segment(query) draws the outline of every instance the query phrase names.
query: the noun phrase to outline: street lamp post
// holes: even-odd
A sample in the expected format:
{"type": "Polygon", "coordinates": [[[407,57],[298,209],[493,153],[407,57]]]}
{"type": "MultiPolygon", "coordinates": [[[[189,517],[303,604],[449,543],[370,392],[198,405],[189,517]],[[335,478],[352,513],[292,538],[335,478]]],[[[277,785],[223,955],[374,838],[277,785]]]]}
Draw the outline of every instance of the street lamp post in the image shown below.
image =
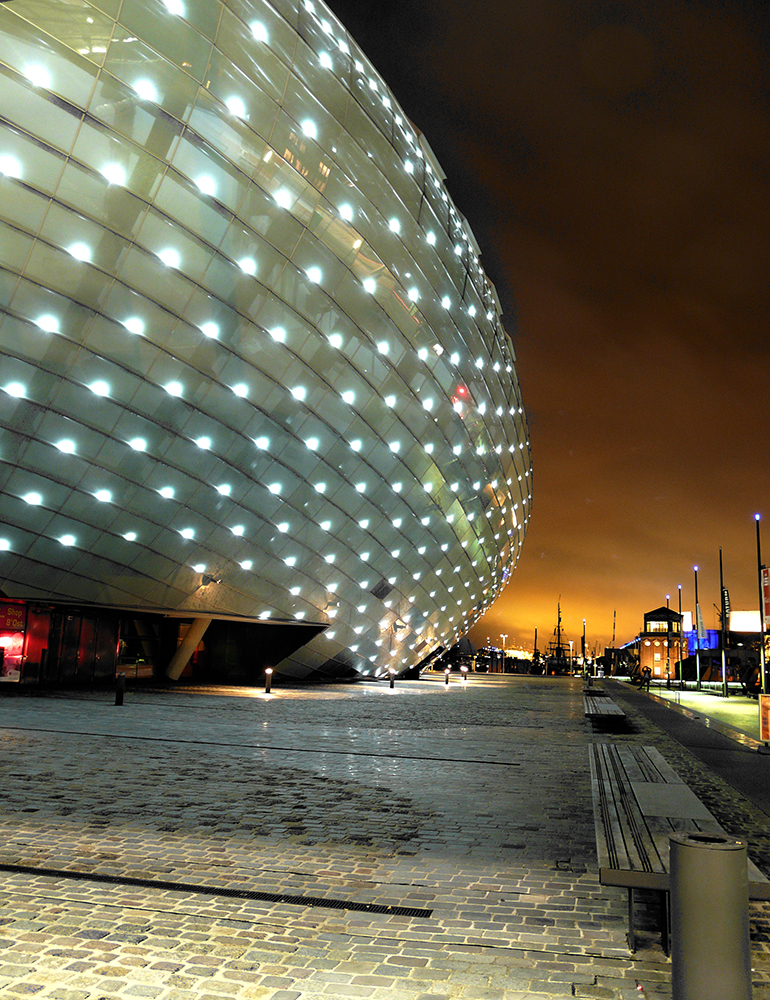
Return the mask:
{"type": "Polygon", "coordinates": [[[678,585],[678,598],[679,602],[678,606],[679,618],[678,658],[678,667],[680,686],[680,690],[684,690],[683,666],[682,655],[682,642],[683,638],[682,627],[682,584],[678,585]]]}
{"type": "Polygon", "coordinates": [[[756,529],[757,559],[758,575],[759,601],[760,627],[760,681],[761,691],[764,695],[767,692],[765,645],[765,626],[763,580],[763,567],[761,557],[760,530],[760,515],[755,513],[756,529]]]}
{"type": "Polygon", "coordinates": [[[501,668],[502,672],[505,672],[506,643],[508,635],[507,633],[501,633],[500,636],[502,640],[502,659],[501,668]]]}
{"type": "Polygon", "coordinates": [[[700,647],[701,632],[700,623],[700,612],[698,598],[698,566],[694,565],[695,599],[696,625],[695,629],[696,641],[696,690],[701,691],[700,647]]]}
{"type": "Polygon", "coordinates": [[[669,690],[671,686],[670,679],[670,652],[671,638],[670,605],[670,596],[668,593],[666,596],[667,619],[666,660],[666,686],[669,690]]]}

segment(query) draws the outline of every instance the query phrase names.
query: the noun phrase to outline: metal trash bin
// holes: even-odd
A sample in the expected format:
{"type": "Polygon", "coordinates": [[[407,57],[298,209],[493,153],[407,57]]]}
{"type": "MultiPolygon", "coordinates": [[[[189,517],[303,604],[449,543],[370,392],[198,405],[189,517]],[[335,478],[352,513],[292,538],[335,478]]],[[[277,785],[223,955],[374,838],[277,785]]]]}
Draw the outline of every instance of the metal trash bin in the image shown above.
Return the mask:
{"type": "Polygon", "coordinates": [[[715,834],[697,833],[681,833],[670,836],[670,877],[672,996],[676,1000],[751,1000],[751,977],[748,910],[747,842],[715,834]]]}

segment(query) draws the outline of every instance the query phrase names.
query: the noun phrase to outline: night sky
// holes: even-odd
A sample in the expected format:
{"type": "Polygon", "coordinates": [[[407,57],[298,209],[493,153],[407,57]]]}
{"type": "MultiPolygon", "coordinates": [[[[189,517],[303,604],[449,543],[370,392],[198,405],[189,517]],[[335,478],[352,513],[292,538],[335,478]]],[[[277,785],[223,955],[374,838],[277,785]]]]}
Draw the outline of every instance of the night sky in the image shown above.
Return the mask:
{"type": "Polygon", "coordinates": [[[693,565],[698,563],[700,601],[706,627],[716,627],[720,545],[733,610],[758,608],[755,513],[762,513],[763,558],[770,563],[770,464],[768,460],[768,381],[770,377],[770,4],[666,0],[594,3],[574,0],[495,0],[482,4],[457,0],[331,0],[331,6],[370,58],[438,156],[450,191],[482,246],[482,262],[500,294],[530,424],[534,477],[532,518],[517,572],[503,596],[470,635],[479,646],[508,632],[508,643],[548,645],[560,603],[567,637],[579,640],[585,617],[588,646],[610,644],[616,609],[618,645],[637,635],[644,612],[678,599],[677,585],[683,585],[683,610],[693,609],[693,565]]]}

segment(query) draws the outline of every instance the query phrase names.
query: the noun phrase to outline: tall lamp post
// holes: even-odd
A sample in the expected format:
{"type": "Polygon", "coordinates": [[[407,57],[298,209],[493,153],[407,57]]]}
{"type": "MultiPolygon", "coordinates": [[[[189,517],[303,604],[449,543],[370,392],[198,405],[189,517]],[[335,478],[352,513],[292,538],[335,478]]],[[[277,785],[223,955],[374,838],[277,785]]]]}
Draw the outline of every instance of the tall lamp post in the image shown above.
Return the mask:
{"type": "Polygon", "coordinates": [[[720,615],[721,627],[720,638],[723,697],[727,698],[729,694],[727,667],[727,643],[728,639],[727,630],[728,625],[723,572],[722,549],[720,545],[719,550],[720,586],[720,615]]]}
{"type": "Polygon", "coordinates": [[[701,632],[700,622],[701,616],[698,599],[698,566],[694,565],[695,595],[696,627],[695,629],[696,639],[696,690],[701,691],[700,648],[701,632]]]}
{"type": "Polygon", "coordinates": [[[586,619],[583,619],[582,623],[583,627],[581,643],[581,652],[583,663],[583,669],[585,674],[587,675],[588,671],[587,667],[586,656],[585,638],[586,632],[586,619]]]}
{"type": "Polygon", "coordinates": [[[763,575],[763,568],[761,556],[760,531],[760,515],[755,513],[756,531],[759,602],[760,626],[760,684],[762,694],[767,693],[765,644],[765,621],[763,575]]]}
{"type": "Polygon", "coordinates": [[[507,633],[501,633],[500,636],[502,640],[502,662],[501,666],[502,672],[505,672],[506,643],[508,635],[507,633]]]}
{"type": "Polygon", "coordinates": [[[681,583],[678,587],[679,632],[678,647],[678,667],[680,686],[680,690],[684,690],[683,666],[682,657],[682,642],[683,638],[682,627],[682,587],[681,583]]]}

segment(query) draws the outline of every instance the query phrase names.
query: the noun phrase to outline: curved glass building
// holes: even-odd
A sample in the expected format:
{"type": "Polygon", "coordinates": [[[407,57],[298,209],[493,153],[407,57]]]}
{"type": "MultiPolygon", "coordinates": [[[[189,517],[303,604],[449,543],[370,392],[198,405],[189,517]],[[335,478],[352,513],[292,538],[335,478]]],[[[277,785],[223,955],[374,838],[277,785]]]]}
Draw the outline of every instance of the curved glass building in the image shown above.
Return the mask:
{"type": "Polygon", "coordinates": [[[278,666],[289,674],[334,677],[403,672],[463,635],[500,593],[519,557],[529,518],[532,477],[526,419],[496,292],[480,265],[478,245],[447,192],[433,152],[338,20],[317,0],[6,0],[0,7],[0,583],[5,599],[186,616],[198,638],[209,619],[306,624],[308,640],[278,666]]]}

